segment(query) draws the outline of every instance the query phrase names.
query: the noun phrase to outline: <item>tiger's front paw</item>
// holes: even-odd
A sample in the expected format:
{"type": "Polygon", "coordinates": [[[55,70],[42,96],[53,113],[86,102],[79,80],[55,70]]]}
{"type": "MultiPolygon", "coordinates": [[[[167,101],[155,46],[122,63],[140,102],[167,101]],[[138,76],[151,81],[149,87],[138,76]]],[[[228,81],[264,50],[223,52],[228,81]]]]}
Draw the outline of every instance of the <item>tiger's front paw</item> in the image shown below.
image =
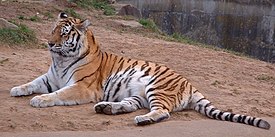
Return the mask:
{"type": "Polygon", "coordinates": [[[32,98],[30,102],[30,105],[34,107],[48,107],[53,106],[55,105],[54,101],[54,97],[49,94],[42,94],[44,95],[39,95],[32,98]]]}
{"type": "Polygon", "coordinates": [[[106,114],[110,115],[113,114],[112,109],[112,107],[110,103],[106,102],[101,102],[97,103],[94,107],[94,108],[96,112],[97,113],[106,114]]]}
{"type": "Polygon", "coordinates": [[[29,89],[25,86],[16,86],[18,87],[13,87],[10,92],[10,95],[14,97],[19,96],[24,96],[32,94],[32,92],[28,90],[29,89]]]}

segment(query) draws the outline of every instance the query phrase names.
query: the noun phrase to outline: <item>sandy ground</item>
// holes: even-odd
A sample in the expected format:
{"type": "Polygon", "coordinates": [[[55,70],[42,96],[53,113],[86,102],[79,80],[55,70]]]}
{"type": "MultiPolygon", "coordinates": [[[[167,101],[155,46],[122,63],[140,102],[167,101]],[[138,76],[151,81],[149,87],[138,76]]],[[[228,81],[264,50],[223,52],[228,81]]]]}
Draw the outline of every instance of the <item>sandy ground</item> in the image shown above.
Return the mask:
{"type": "MultiPolygon", "coordinates": [[[[115,53],[124,56],[139,59],[162,63],[177,71],[182,74],[216,106],[221,109],[254,116],[268,118],[272,123],[272,127],[270,131],[263,130],[248,126],[226,122],[220,122],[213,120],[204,121],[205,117],[193,111],[188,111],[172,113],[170,120],[152,126],[138,127],[134,125],[133,118],[137,115],[145,114],[149,110],[142,110],[132,113],[112,116],[96,114],[92,108],[94,104],[87,104],[75,106],[59,106],[47,108],[34,108],[29,105],[29,101],[34,96],[18,97],[10,97],[9,92],[12,87],[18,85],[23,84],[32,80],[38,76],[46,72],[51,61],[47,49],[16,47],[9,47],[6,45],[0,45],[0,132],[6,132],[0,135],[8,135],[12,132],[14,136],[19,136],[23,131],[26,136],[34,134],[35,136],[42,131],[42,135],[70,135],[72,130],[77,135],[91,133],[102,135],[109,135],[114,133],[123,135],[123,131],[128,131],[134,134],[140,133],[145,136],[158,131],[159,136],[165,136],[170,134],[179,135],[197,133],[202,130],[203,133],[223,135],[219,133],[232,131],[233,133],[240,128],[246,133],[237,132],[235,136],[248,136],[253,132],[262,133],[267,136],[273,134],[274,136],[275,100],[275,65],[245,57],[241,57],[221,51],[215,51],[211,49],[179,43],[165,41],[152,36],[148,37],[149,33],[132,28],[122,27],[118,24],[114,23],[114,18],[106,17],[97,12],[87,12],[79,10],[79,12],[93,20],[92,28],[103,50],[115,53]],[[182,131],[180,127],[185,127],[182,131]],[[49,134],[43,132],[50,132],[49,134]]],[[[44,10],[50,10],[50,6],[46,3],[35,5],[30,9],[29,3],[0,3],[0,16],[9,19],[16,19],[19,13],[28,16],[35,14],[44,10]]],[[[28,20],[21,21],[36,31],[40,43],[45,42],[50,33],[51,27],[55,19],[44,20],[46,21],[38,22],[32,22],[28,20]]],[[[58,9],[51,9],[55,16],[62,7],[58,9]]]]}
{"type": "MultiPolygon", "coordinates": [[[[38,137],[36,136],[51,137],[55,136],[64,137],[91,137],[95,136],[106,137],[137,137],[144,136],[150,137],[154,136],[161,137],[180,137],[184,136],[189,137],[200,137],[204,136],[213,137],[268,137],[274,137],[275,131],[275,127],[268,131],[254,128],[249,128],[245,126],[238,124],[224,122],[220,121],[212,120],[199,120],[195,121],[187,121],[183,122],[175,121],[170,121],[164,122],[143,128],[139,127],[129,130],[118,130],[96,131],[72,131],[50,132],[34,132],[12,133],[3,133],[1,137],[38,137]]],[[[275,119],[268,119],[272,125],[275,125],[275,119]]]]}

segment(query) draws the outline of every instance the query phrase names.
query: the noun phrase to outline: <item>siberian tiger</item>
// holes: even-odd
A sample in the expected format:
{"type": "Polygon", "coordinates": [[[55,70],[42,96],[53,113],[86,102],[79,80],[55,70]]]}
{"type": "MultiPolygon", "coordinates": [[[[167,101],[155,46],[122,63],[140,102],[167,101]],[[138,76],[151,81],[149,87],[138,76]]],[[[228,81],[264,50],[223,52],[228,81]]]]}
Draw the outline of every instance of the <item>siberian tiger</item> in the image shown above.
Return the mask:
{"type": "Polygon", "coordinates": [[[10,92],[10,96],[21,96],[30,95],[34,93],[42,93],[42,95],[37,95],[30,100],[30,105],[34,107],[48,107],[58,105],[74,105],[94,102],[98,103],[94,107],[96,112],[110,115],[115,114],[127,113],[135,111],[142,108],[146,108],[151,109],[149,113],[135,117],[135,123],[138,125],[144,125],[159,122],[170,117],[170,112],[176,111],[180,111],[188,109],[193,109],[206,116],[213,119],[242,123],[265,129],[269,129],[270,125],[267,121],[255,117],[221,111],[215,107],[194,87],[181,75],[163,65],[150,62],[126,58],[102,51],[101,51],[92,31],[87,28],[91,25],[89,20],[82,20],[68,16],[64,13],[60,13],[48,43],[49,50],[52,57],[52,63],[47,73],[26,84],[12,88],[10,92]]]}

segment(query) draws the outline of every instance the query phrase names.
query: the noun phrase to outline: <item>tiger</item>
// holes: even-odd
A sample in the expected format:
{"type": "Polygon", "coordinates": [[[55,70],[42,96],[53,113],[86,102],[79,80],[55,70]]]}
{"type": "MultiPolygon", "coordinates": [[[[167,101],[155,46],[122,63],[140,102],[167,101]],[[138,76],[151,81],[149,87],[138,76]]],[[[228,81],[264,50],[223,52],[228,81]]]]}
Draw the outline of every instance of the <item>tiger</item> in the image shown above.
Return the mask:
{"type": "Polygon", "coordinates": [[[113,115],[133,112],[145,108],[150,109],[147,114],[136,116],[134,119],[135,124],[139,126],[153,124],[170,118],[170,113],[185,110],[194,110],[203,115],[209,118],[218,120],[235,122],[250,125],[264,129],[270,129],[270,124],[266,121],[260,118],[219,110],[207,99],[189,82],[182,75],[162,64],[123,57],[101,50],[97,41],[90,27],[92,22],[88,19],[84,20],[68,16],[67,14],[62,12],[58,16],[57,20],[48,41],[48,48],[51,55],[52,62],[47,72],[30,82],[19,86],[13,87],[10,92],[12,97],[29,95],[37,93],[40,94],[33,97],[30,101],[30,105],[34,107],[43,107],[75,105],[90,103],[96,103],[92,108],[96,113],[101,114],[113,115]]]}

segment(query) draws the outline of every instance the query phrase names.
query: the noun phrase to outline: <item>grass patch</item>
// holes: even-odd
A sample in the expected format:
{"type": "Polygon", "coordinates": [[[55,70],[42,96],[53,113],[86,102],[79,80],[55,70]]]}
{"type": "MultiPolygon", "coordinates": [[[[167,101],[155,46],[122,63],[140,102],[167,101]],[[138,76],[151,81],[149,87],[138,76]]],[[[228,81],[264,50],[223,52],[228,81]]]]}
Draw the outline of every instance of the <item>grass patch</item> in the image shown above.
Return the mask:
{"type": "Polygon", "coordinates": [[[41,21],[41,18],[36,15],[35,16],[31,16],[29,19],[34,22],[38,22],[41,21]]]}
{"type": "Polygon", "coordinates": [[[193,45],[199,45],[200,43],[190,39],[191,38],[189,38],[178,33],[174,33],[169,37],[172,37],[175,41],[183,43],[185,43],[193,45]]]}
{"type": "Polygon", "coordinates": [[[44,16],[48,17],[46,18],[49,19],[53,19],[54,17],[52,13],[48,11],[44,13],[44,16]]]}
{"type": "Polygon", "coordinates": [[[5,28],[1,28],[0,31],[0,40],[2,43],[6,43],[10,45],[15,45],[31,43],[36,43],[37,41],[36,35],[35,35],[34,31],[30,29],[25,25],[20,24],[17,29],[5,28]]]}
{"type": "Polygon", "coordinates": [[[19,15],[17,18],[21,20],[29,20],[34,22],[38,22],[42,20],[41,19],[39,16],[35,15],[30,17],[26,17],[22,15],[19,15]]]}
{"type": "Polygon", "coordinates": [[[80,7],[88,9],[92,9],[103,10],[104,14],[104,15],[111,16],[109,15],[114,15],[115,13],[115,8],[111,5],[107,3],[107,0],[70,0],[70,2],[74,2],[75,3],[80,7]]]}
{"type": "Polygon", "coordinates": [[[76,12],[75,11],[75,10],[71,8],[68,8],[64,10],[64,12],[71,16],[75,18],[82,19],[81,15],[76,12]]]}
{"type": "Polygon", "coordinates": [[[143,28],[144,26],[145,28],[150,30],[154,32],[160,33],[161,32],[158,28],[154,21],[151,19],[140,19],[139,22],[142,26],[143,24],[143,28]]]}
{"type": "Polygon", "coordinates": [[[22,15],[19,15],[17,18],[21,20],[27,19],[22,15]]]}
{"type": "Polygon", "coordinates": [[[260,74],[262,75],[258,75],[256,78],[257,80],[264,81],[275,81],[275,77],[267,75],[268,74],[260,74]]]}

